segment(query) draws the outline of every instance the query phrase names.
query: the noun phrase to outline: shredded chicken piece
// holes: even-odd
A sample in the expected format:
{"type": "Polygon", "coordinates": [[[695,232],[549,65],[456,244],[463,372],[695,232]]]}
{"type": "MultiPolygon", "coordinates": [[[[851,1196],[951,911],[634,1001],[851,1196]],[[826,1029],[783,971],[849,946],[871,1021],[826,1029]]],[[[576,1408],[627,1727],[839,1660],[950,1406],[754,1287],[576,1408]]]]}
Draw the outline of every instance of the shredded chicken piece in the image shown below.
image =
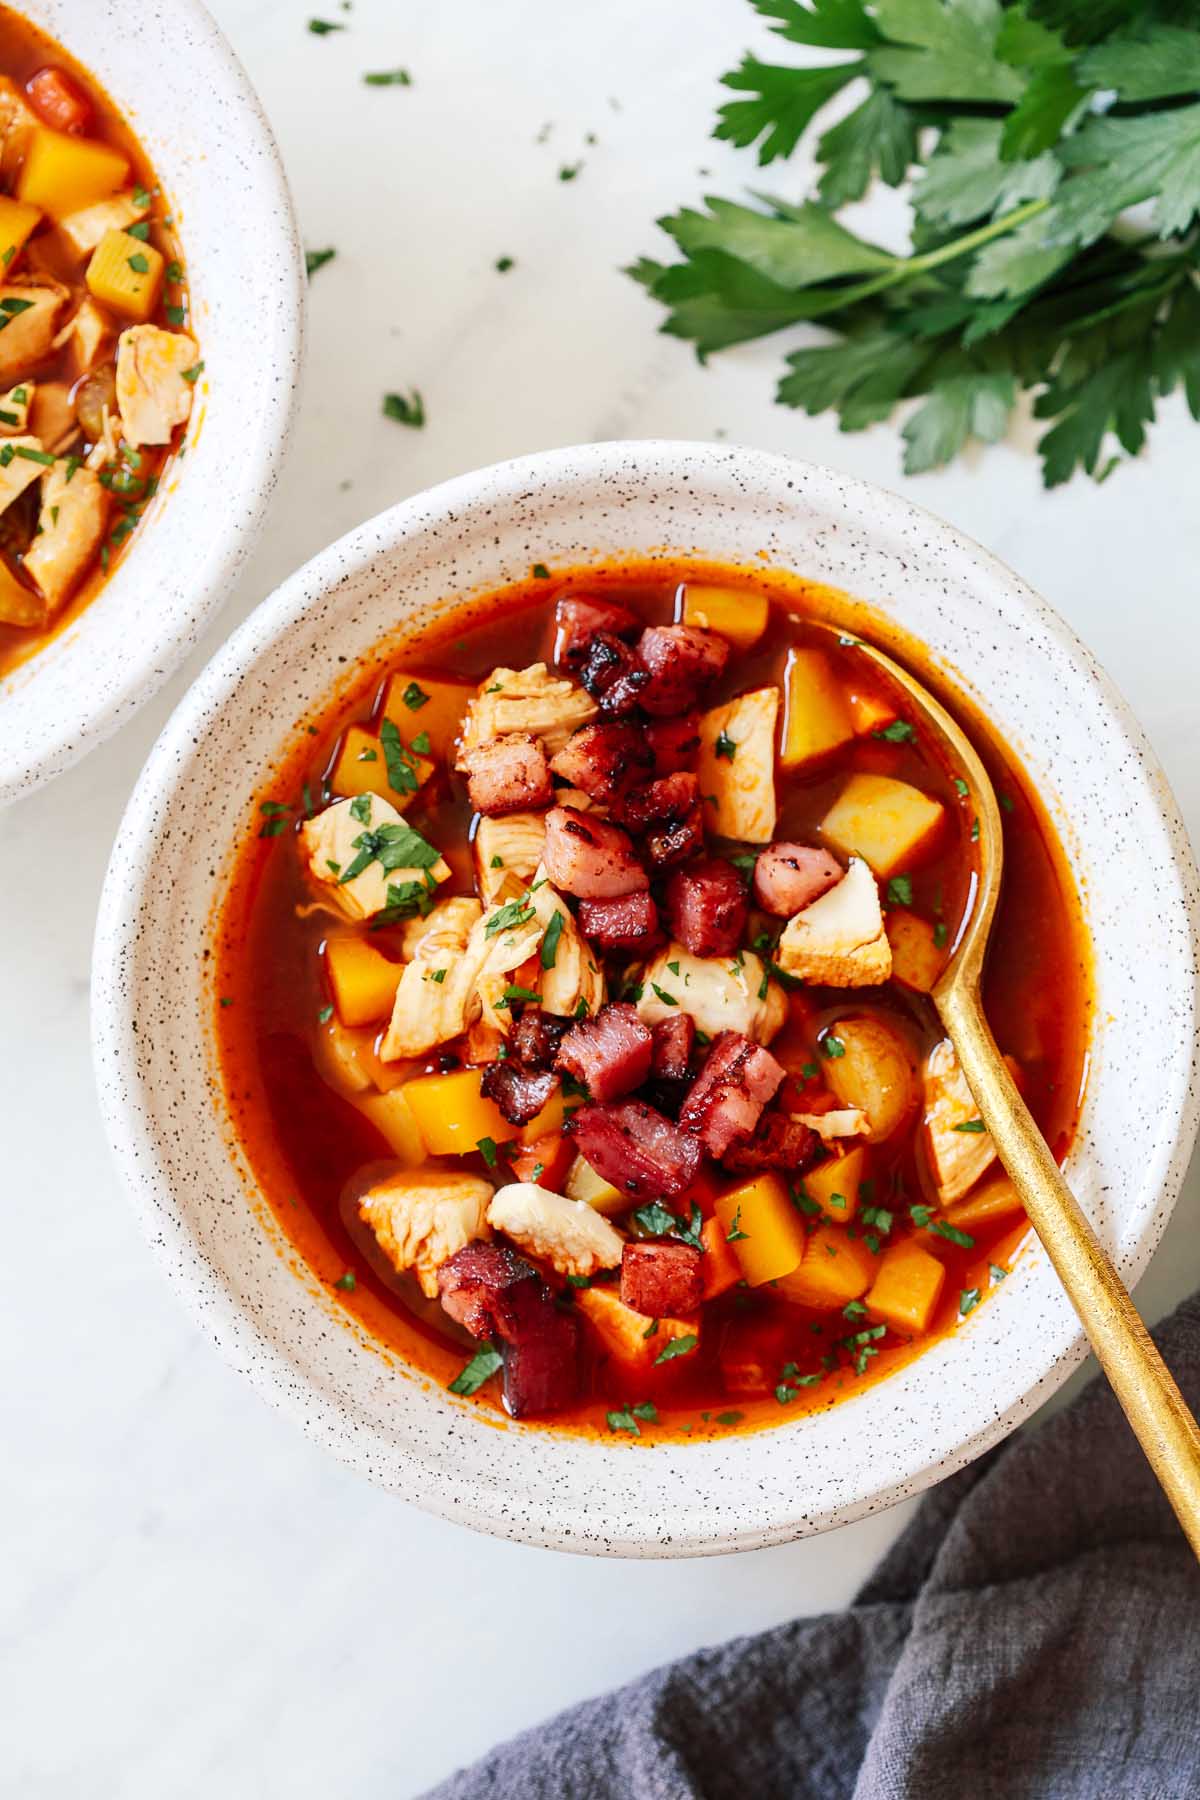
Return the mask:
{"type": "Polygon", "coordinates": [[[723,1030],[737,1031],[759,1043],[768,1044],[780,1030],[787,1016],[787,1000],[777,983],[768,979],[765,966],[757,955],[744,950],[737,957],[703,958],[694,956],[672,940],[646,968],[640,979],[642,991],[636,1003],[640,1018],[651,1024],[687,1013],[701,1030],[714,1037],[723,1030]]]}
{"type": "Polygon", "coordinates": [[[485,1215],[494,1190],[489,1182],[478,1176],[414,1170],[401,1173],[368,1189],[359,1200],[359,1212],[398,1271],[413,1270],[426,1297],[438,1297],[437,1269],[470,1241],[491,1238],[485,1215]]]}
{"type": "Polygon", "coordinates": [[[824,1144],[841,1139],[865,1134],[870,1129],[867,1115],[858,1108],[848,1108],[817,1114],[800,1113],[789,1115],[818,1134],[824,1144]]]}
{"type": "Polygon", "coordinates": [[[876,880],[863,859],[854,856],[843,879],[790,919],[780,938],[775,956],[781,968],[812,983],[838,987],[877,985],[889,979],[892,963],[891,948],[886,935],[876,880]]]}
{"type": "Polygon", "coordinates": [[[53,611],[63,604],[91,562],[103,538],[109,514],[109,498],[97,475],[88,469],[57,464],[44,472],[37,535],[25,558],[24,567],[53,611]]]}
{"type": "Polygon", "coordinates": [[[550,1262],[557,1272],[565,1276],[588,1277],[603,1268],[616,1268],[620,1263],[625,1240],[603,1216],[585,1202],[569,1199],[531,1183],[513,1183],[496,1190],[487,1211],[488,1222],[529,1254],[550,1262]]]}
{"type": "Polygon", "coordinates": [[[520,811],[498,818],[480,818],[473,845],[477,888],[484,905],[514,898],[528,886],[541,860],[545,831],[545,812],[520,811]]]}
{"type": "Polygon", "coordinates": [[[374,795],[338,800],[301,826],[300,839],[310,875],[350,919],[368,919],[389,906],[388,888],[418,882],[430,889],[451,876],[450,865],[441,857],[430,867],[409,866],[387,870],[374,858],[349,881],[342,878],[364,848],[359,842],[366,834],[404,825],[400,815],[385,799],[374,795]]]}
{"type": "Polygon", "coordinates": [[[0,463],[0,513],[4,512],[29,487],[44,473],[44,466],[36,459],[44,453],[41,440],[34,436],[27,434],[6,440],[2,452],[6,459],[0,463]],[[36,454],[32,457],[23,457],[16,453],[22,446],[36,454]]]}
{"type": "Polygon", "coordinates": [[[70,298],[70,289],[48,274],[19,274],[0,283],[0,310],[9,320],[0,334],[0,384],[9,385],[19,381],[23,374],[44,361],[51,351],[62,313],[70,298]]]}
{"type": "Polygon", "coordinates": [[[123,436],[132,447],[169,442],[175,429],[189,419],[195,382],[185,378],[185,372],[196,368],[199,346],[186,333],[167,331],[150,323],[128,327],[119,335],[116,366],[116,394],[123,436]]]}
{"type": "Polygon", "coordinates": [[[30,379],[18,383],[6,393],[0,396],[0,436],[20,436],[27,431],[29,424],[29,413],[38,385],[30,379]]]}
{"type": "Polygon", "coordinates": [[[511,733],[526,733],[541,739],[548,756],[562,749],[573,732],[597,714],[596,702],[573,681],[550,674],[545,663],[536,663],[524,669],[496,668],[480,685],[467,710],[457,767],[462,770],[468,769],[471,750],[511,733]]]}
{"type": "MultiPolygon", "coordinates": [[[[477,1006],[476,981],[485,954],[475,930],[482,916],[478,902],[453,897],[441,903],[422,923],[423,929],[416,937],[395,994],[390,1024],[378,1051],[382,1061],[418,1056],[464,1033],[477,1006]]],[[[408,937],[418,922],[414,921],[406,930],[405,950],[409,950],[408,937]]]]}
{"type": "Polygon", "coordinates": [[[930,1051],[924,1067],[924,1139],[928,1163],[942,1205],[949,1205],[963,1197],[996,1160],[995,1144],[987,1130],[966,1128],[979,1122],[978,1106],[971,1095],[952,1043],[945,1038],[930,1051]]]}

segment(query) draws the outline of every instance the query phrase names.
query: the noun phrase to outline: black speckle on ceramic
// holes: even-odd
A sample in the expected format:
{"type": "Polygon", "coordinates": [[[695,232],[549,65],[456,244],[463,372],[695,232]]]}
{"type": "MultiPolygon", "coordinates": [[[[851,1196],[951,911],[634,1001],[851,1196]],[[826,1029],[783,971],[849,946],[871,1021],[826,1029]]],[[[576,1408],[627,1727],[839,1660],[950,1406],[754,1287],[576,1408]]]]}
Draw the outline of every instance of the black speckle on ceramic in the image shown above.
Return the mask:
{"type": "Polygon", "coordinates": [[[184,459],[177,459],[112,578],[72,624],[0,683],[0,807],[62,772],[126,721],[180,665],[223,600],[258,531],[278,475],[298,392],[306,284],[303,255],[282,164],[267,121],[240,65],[204,7],[189,0],[151,7],[139,0],[9,0],[69,49],[111,95],[138,134],[160,179],[184,249],[194,327],[206,368],[196,388],[184,459]]]}
{"type": "Polygon", "coordinates": [[[1079,1137],[1067,1167],[1071,1182],[1128,1281],[1143,1270],[1175,1201],[1196,1129],[1197,874],[1173,801],[1139,726],[1085,649],[1026,586],[977,546],[905,501],[829,471],[729,446],[636,442],[558,450],[466,476],[403,503],[328,548],[260,607],[203,672],[159,739],[125,815],[105,886],[96,938],[93,999],[95,1061],[105,1122],[120,1169],[172,1280],[215,1341],[265,1396],[361,1473],[418,1504],[474,1527],[532,1543],[600,1554],[674,1556],[755,1547],[822,1530],[910,1496],[981,1453],[1053,1393],[1083,1353],[1079,1326],[1043,1252],[1031,1246],[994,1300],[906,1369],[831,1409],[746,1438],[651,1447],[495,1426],[368,1342],[295,1262],[230,1145],[214,1082],[204,955],[210,911],[234,843],[251,830],[261,778],[304,722],[397,625],[422,622],[462,597],[526,575],[534,559],[565,565],[623,553],[691,554],[781,566],[857,593],[925,642],[938,662],[968,674],[965,685],[1020,753],[1071,853],[1096,951],[1097,1023],[1079,1137]]]}

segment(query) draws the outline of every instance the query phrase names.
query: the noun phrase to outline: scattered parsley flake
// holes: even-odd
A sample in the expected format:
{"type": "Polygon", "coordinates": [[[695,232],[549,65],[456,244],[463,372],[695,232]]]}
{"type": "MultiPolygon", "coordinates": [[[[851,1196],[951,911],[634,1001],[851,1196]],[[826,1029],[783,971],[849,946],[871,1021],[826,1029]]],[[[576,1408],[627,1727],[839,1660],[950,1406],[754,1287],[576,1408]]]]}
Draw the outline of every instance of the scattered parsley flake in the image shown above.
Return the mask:
{"type": "Polygon", "coordinates": [[[426,414],[423,399],[419,391],[413,388],[407,396],[397,392],[385,393],[382,403],[382,412],[385,417],[413,429],[423,428],[426,423],[426,414]]]}
{"type": "Polygon", "coordinates": [[[351,1270],[346,1270],[333,1284],[335,1288],[350,1293],[355,1292],[357,1285],[357,1279],[355,1273],[351,1270]]]}
{"type": "Polygon", "coordinates": [[[306,273],[310,277],[318,270],[334,259],[337,253],[333,247],[305,252],[306,273]]]}
{"type": "Polygon", "coordinates": [[[482,1346],[462,1369],[459,1374],[449,1385],[449,1391],[460,1396],[472,1396],[489,1378],[501,1369],[503,1361],[501,1353],[491,1345],[482,1346]]]}

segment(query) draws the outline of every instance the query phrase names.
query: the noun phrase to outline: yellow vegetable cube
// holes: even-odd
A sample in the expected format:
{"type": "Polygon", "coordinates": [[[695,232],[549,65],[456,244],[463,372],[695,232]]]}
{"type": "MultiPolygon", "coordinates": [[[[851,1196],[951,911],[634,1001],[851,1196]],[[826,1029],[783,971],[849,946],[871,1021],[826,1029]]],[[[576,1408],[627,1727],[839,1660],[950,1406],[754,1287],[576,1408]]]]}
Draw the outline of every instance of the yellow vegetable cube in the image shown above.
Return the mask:
{"type": "Polygon", "coordinates": [[[518,1137],[521,1144],[531,1144],[543,1136],[561,1131],[564,1117],[563,1098],[561,1087],[556,1087],[538,1114],[519,1130],[518,1137]]]}
{"type": "MultiPolygon", "coordinates": [[[[577,1290],[575,1304],[588,1320],[606,1351],[621,1367],[626,1377],[648,1378],[664,1347],[674,1339],[699,1335],[699,1322],[695,1319],[660,1318],[654,1330],[655,1321],[623,1303],[614,1287],[598,1286],[577,1290]]],[[[672,1370],[678,1365],[669,1358],[663,1370],[672,1370]]]]}
{"type": "Polygon", "coordinates": [[[748,649],[758,642],[766,629],[769,607],[766,595],[753,590],[688,583],[680,587],[678,606],[681,622],[717,633],[741,651],[748,649]]]}
{"type": "Polygon", "coordinates": [[[867,736],[893,722],[897,716],[896,707],[870,688],[850,688],[847,692],[847,700],[854,731],[857,736],[867,736]]]}
{"type": "Polygon", "coordinates": [[[110,144],[62,133],[40,126],[33,131],[17,184],[17,198],[58,220],[109,196],[125,184],[129,171],[129,159],[110,144]]]}
{"type": "Polygon", "coordinates": [[[937,945],[934,925],[907,909],[899,908],[889,911],[884,922],[892,953],[892,972],[895,979],[916,992],[930,993],[942,972],[947,960],[945,947],[937,945]]]}
{"type": "Polygon", "coordinates": [[[47,606],[44,598],[23,585],[8,567],[7,563],[0,559],[0,624],[28,628],[45,626],[47,616],[47,606]]]}
{"type": "Polygon", "coordinates": [[[861,1144],[809,1171],[802,1177],[802,1192],[815,1203],[833,1223],[847,1224],[855,1215],[858,1207],[859,1187],[865,1175],[866,1151],[861,1144]]]}
{"type": "Polygon", "coordinates": [[[774,1173],[765,1173],[730,1190],[715,1200],[714,1211],[751,1287],[776,1279],[795,1269],[805,1254],[805,1235],[802,1218],[793,1205],[784,1182],[774,1173]]]}
{"type": "Polygon", "coordinates": [[[431,755],[441,760],[449,760],[469,702],[475,691],[475,684],[443,680],[402,671],[395,674],[389,680],[384,702],[384,712],[397,726],[406,742],[422,732],[427,734],[431,755]]]}
{"type": "Polygon", "coordinates": [[[907,1239],[888,1249],[881,1259],[874,1282],[866,1296],[866,1304],[870,1315],[898,1332],[920,1334],[927,1330],[944,1284],[946,1271],[942,1263],[917,1243],[907,1239]]]}
{"type": "Polygon", "coordinates": [[[627,1211],[631,1202],[613,1185],[602,1178],[582,1156],[577,1155],[568,1173],[564,1190],[567,1197],[585,1202],[601,1213],[609,1216],[627,1211]]]}
{"type": "Polygon", "coordinates": [[[398,1086],[385,1093],[368,1093],[356,1098],[353,1103],[362,1114],[367,1117],[385,1139],[396,1157],[408,1167],[416,1167],[425,1160],[425,1145],[403,1088],[398,1086]]]}
{"type": "Polygon", "coordinates": [[[704,803],[706,829],[716,835],[757,844],[769,844],[774,833],[777,814],[775,790],[775,734],[780,692],[774,686],[751,691],[704,713],[700,722],[699,781],[704,803]]]}
{"type": "Polygon", "coordinates": [[[6,273],[10,270],[16,258],[42,217],[40,208],[0,194],[0,265],[6,273]]]}
{"type": "Polygon", "coordinates": [[[434,1155],[466,1155],[474,1152],[482,1141],[490,1139],[494,1145],[511,1140],[513,1133],[495,1103],[481,1094],[482,1070],[466,1069],[446,1074],[419,1077],[406,1084],[404,1091],[428,1152],[434,1155]]]}
{"type": "Polygon", "coordinates": [[[364,1026],[389,1017],[404,967],[401,963],[393,962],[363,936],[346,934],[332,936],[325,942],[325,964],[339,1019],[348,1027],[364,1026]]]}
{"type": "Polygon", "coordinates": [[[777,1283],[777,1292],[790,1302],[819,1310],[833,1311],[862,1296],[870,1286],[875,1269],[875,1259],[863,1243],[837,1227],[822,1224],[808,1237],[804,1258],[800,1265],[777,1283]]]}
{"type": "Polygon", "coordinates": [[[367,792],[375,793],[402,812],[434,771],[435,763],[411,752],[411,770],[417,785],[415,790],[401,794],[390,785],[384,748],[379,738],[357,725],[347,729],[329,778],[330,790],[339,797],[353,796],[367,792]]]}
{"type": "Polygon", "coordinates": [[[1021,1213],[1024,1206],[1010,1178],[1003,1170],[997,1169],[984,1178],[966,1198],[947,1208],[944,1214],[945,1221],[956,1229],[972,1234],[1021,1213]]]}
{"type": "Polygon", "coordinates": [[[884,776],[862,773],[852,775],[818,828],[825,841],[845,856],[860,855],[878,877],[885,878],[910,866],[929,846],[943,820],[944,809],[938,801],[909,784],[884,776]]]}
{"type": "Polygon", "coordinates": [[[796,769],[821,759],[851,740],[856,733],[846,694],[826,655],[817,649],[798,648],[790,651],[785,676],[785,719],[780,760],[783,768],[796,769]]]}
{"type": "Polygon", "coordinates": [[[147,322],[155,308],[161,288],[165,264],[162,254],[152,246],[122,231],[110,230],[101,239],[90,259],[85,276],[86,285],[94,298],[119,316],[137,322],[147,322]]]}

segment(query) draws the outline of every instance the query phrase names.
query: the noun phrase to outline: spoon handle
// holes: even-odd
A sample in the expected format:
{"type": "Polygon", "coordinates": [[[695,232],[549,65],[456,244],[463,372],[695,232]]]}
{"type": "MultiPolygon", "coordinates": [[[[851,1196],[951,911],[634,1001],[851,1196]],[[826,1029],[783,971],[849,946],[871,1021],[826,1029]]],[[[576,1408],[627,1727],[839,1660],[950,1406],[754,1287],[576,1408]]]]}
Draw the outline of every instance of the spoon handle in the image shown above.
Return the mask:
{"type": "Polygon", "coordinates": [[[1090,1340],[1097,1357],[1193,1549],[1200,1559],[1200,1430],[1135,1308],[1128,1292],[1061,1173],[1003,1061],[975,993],[953,991],[934,997],[983,1122],[1090,1340]]]}

